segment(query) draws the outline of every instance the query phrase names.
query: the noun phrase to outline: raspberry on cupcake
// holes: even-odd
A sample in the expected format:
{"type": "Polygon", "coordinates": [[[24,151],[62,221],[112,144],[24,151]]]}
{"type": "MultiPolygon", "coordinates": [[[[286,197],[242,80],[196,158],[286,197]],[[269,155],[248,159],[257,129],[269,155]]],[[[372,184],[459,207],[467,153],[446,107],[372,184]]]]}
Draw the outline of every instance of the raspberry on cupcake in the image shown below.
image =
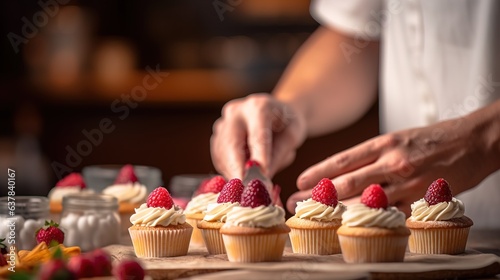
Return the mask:
{"type": "Polygon", "coordinates": [[[286,224],[291,228],[290,237],[293,252],[295,253],[324,255],[337,254],[341,252],[337,234],[336,231],[341,225],[342,214],[346,208],[342,203],[338,201],[336,189],[330,179],[324,178],[312,189],[312,198],[297,203],[294,216],[287,220],[286,224]]]}
{"type": "Polygon", "coordinates": [[[465,207],[461,201],[453,197],[449,184],[445,179],[441,178],[434,181],[428,188],[424,197],[411,205],[412,210],[411,215],[406,222],[406,226],[410,229],[411,233],[409,240],[409,249],[412,253],[435,254],[459,254],[465,251],[469,230],[473,223],[471,219],[464,215],[465,207]]]}
{"type": "Polygon", "coordinates": [[[130,218],[132,225],[129,230],[135,253],[139,257],[169,257],[186,255],[189,247],[189,244],[193,228],[186,222],[186,218],[181,208],[174,204],[168,190],[162,187],[157,187],[148,197],[147,202],[142,204],[139,208],[135,209],[135,213],[130,218]]]}
{"type": "Polygon", "coordinates": [[[409,231],[405,226],[405,214],[394,207],[389,206],[386,195],[382,187],[377,184],[372,184],[363,191],[361,198],[361,203],[350,205],[342,216],[342,225],[337,231],[343,256],[345,262],[350,263],[389,262],[399,262],[403,261],[408,241],[409,231]]]}
{"type": "Polygon", "coordinates": [[[198,221],[197,225],[201,232],[208,250],[209,254],[222,254],[226,253],[220,229],[224,224],[227,218],[227,214],[234,206],[239,206],[244,187],[240,179],[233,179],[225,184],[219,195],[216,203],[210,203],[207,208],[203,220],[198,221]]]}
{"type": "Polygon", "coordinates": [[[226,222],[220,229],[229,261],[234,262],[250,262],[277,261],[281,260],[288,234],[290,231],[289,227],[285,224],[285,213],[282,207],[271,205],[271,199],[265,186],[261,181],[256,179],[249,182],[248,186],[244,190],[241,199],[241,205],[234,207],[227,214],[226,222]]]}

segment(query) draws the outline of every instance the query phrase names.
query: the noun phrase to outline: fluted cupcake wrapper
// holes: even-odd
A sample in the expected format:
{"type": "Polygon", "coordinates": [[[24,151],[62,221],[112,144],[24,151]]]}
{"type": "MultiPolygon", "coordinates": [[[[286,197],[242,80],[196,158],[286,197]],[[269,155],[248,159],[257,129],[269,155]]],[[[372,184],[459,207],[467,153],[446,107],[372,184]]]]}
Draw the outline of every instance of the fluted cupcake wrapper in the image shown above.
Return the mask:
{"type": "Polygon", "coordinates": [[[129,230],[135,253],[137,257],[170,257],[187,255],[192,231],[192,228],[183,228],[181,229],[160,229],[146,230],[129,229],[129,230]]]}
{"type": "Polygon", "coordinates": [[[200,229],[201,232],[209,254],[215,255],[218,254],[225,254],[226,252],[223,239],[219,229],[200,229]]]}
{"type": "Polygon", "coordinates": [[[296,253],[307,254],[328,255],[341,253],[340,245],[339,243],[338,236],[335,229],[330,228],[326,229],[303,229],[291,228],[291,232],[289,233],[293,252],[296,253]]]}
{"type": "Polygon", "coordinates": [[[230,262],[255,262],[276,261],[280,261],[282,257],[288,233],[274,233],[272,234],[244,235],[232,235],[222,234],[228,258],[230,262]]]}
{"type": "Polygon", "coordinates": [[[193,227],[193,232],[191,236],[191,244],[200,245],[205,245],[203,237],[200,229],[197,227],[198,219],[187,218],[186,221],[188,223],[193,227]]]}
{"type": "Polygon", "coordinates": [[[409,238],[408,244],[410,252],[424,254],[459,254],[465,251],[468,236],[470,227],[465,227],[463,228],[456,228],[414,229],[410,228],[411,234],[409,238]]]}
{"type": "Polygon", "coordinates": [[[360,263],[383,262],[400,262],[404,260],[405,253],[408,241],[408,236],[376,236],[378,237],[347,236],[339,235],[339,240],[342,252],[343,258],[346,263],[360,263]]]}

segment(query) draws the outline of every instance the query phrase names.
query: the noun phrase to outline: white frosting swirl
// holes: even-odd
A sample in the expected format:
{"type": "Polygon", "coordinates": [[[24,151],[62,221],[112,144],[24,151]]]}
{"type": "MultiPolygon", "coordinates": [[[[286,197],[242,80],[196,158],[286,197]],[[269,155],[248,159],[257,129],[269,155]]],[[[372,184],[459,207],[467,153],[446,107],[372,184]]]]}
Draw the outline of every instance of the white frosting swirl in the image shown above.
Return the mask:
{"type": "Polygon", "coordinates": [[[434,205],[430,205],[422,198],[411,205],[412,212],[411,213],[411,219],[417,221],[442,221],[449,220],[455,218],[459,218],[464,216],[465,208],[463,202],[453,197],[451,202],[442,202],[434,205]]]}
{"type": "Polygon", "coordinates": [[[225,203],[210,203],[207,207],[207,209],[205,213],[204,220],[211,222],[225,222],[227,218],[227,213],[235,207],[241,205],[237,202],[233,203],[229,202],[225,203]]]}
{"type": "Polygon", "coordinates": [[[295,215],[297,218],[327,222],[342,218],[342,214],[347,208],[339,201],[335,208],[316,201],[310,198],[302,202],[298,202],[295,210],[296,214],[295,215]]]}
{"type": "Polygon", "coordinates": [[[82,190],[80,186],[66,186],[60,187],[56,186],[49,191],[48,197],[51,202],[56,202],[61,203],[64,196],[73,194],[86,193],[93,193],[93,190],[89,189],[83,189],[82,190]]]}
{"type": "Polygon", "coordinates": [[[285,212],[282,207],[272,205],[268,206],[262,206],[264,205],[253,208],[247,207],[237,206],[227,213],[226,225],[230,226],[263,227],[266,228],[271,227],[285,223],[285,212]]]}
{"type": "Polygon", "coordinates": [[[116,184],[109,186],[102,191],[103,194],[111,195],[117,198],[119,202],[140,203],[146,201],[147,192],[147,188],[143,185],[138,182],[133,182],[135,183],[116,184]]]}
{"type": "Polygon", "coordinates": [[[219,194],[217,193],[210,192],[208,193],[204,193],[196,196],[192,198],[190,202],[187,205],[185,211],[186,214],[190,214],[203,213],[207,208],[208,204],[212,203],[216,203],[219,194]]]}
{"type": "Polygon", "coordinates": [[[395,207],[388,207],[387,209],[379,208],[371,208],[361,203],[356,203],[358,204],[349,205],[346,210],[342,215],[342,224],[351,227],[371,227],[394,228],[405,226],[405,222],[406,218],[404,213],[400,211],[395,207]]]}
{"type": "Polygon", "coordinates": [[[186,218],[182,210],[179,206],[175,205],[171,208],[167,209],[160,207],[147,207],[147,203],[143,203],[140,207],[135,209],[135,213],[130,218],[130,222],[134,225],[146,226],[150,227],[161,226],[184,224],[186,220],[186,218]]]}

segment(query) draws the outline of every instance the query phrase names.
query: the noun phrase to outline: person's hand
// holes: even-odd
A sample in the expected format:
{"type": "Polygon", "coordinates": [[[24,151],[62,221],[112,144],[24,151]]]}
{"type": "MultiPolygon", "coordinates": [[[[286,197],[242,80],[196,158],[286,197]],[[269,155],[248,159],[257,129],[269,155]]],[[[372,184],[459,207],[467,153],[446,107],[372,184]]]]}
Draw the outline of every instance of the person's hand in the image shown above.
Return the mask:
{"type": "Polygon", "coordinates": [[[244,98],[236,99],[229,102],[224,106],[221,117],[215,122],[211,139],[211,152],[213,164],[218,171],[227,178],[242,178],[246,160],[250,158],[259,162],[265,175],[271,177],[278,171],[291,163],[295,157],[295,151],[305,139],[306,133],[304,122],[300,116],[288,105],[275,99],[270,94],[253,94],[244,98]]]}
{"type": "Polygon", "coordinates": [[[454,195],[464,191],[476,185],[483,179],[495,170],[498,166],[488,154],[488,146],[492,145],[484,139],[481,127],[475,124],[473,119],[461,118],[435,124],[431,126],[397,132],[376,137],[347,150],[334,155],[304,171],[297,180],[297,185],[300,191],[292,195],[287,202],[287,207],[293,214],[296,202],[310,197],[311,190],[321,178],[331,178],[338,192],[340,198],[347,204],[359,201],[359,195],[365,187],[373,183],[380,183],[384,188],[390,204],[397,206],[408,215],[411,211],[410,206],[414,201],[422,198],[431,182],[441,177],[446,179],[450,184],[454,195]]]}

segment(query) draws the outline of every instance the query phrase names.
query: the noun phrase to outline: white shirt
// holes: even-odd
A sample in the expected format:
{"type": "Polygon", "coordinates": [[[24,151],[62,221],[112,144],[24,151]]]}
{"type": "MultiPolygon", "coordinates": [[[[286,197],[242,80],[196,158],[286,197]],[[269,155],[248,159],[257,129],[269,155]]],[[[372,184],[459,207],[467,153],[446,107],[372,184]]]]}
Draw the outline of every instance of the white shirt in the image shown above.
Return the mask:
{"type": "MultiPolygon", "coordinates": [[[[362,51],[366,40],[381,40],[381,57],[380,124],[382,133],[428,125],[435,122],[468,114],[500,98],[500,1],[490,0],[467,1],[463,0],[415,0],[409,1],[389,0],[320,0],[311,4],[311,13],[318,22],[359,39],[354,46],[339,46],[348,60],[362,51]]],[[[458,195],[466,207],[466,215],[473,219],[475,228],[500,228],[500,170],[486,178],[478,187],[458,195]]]]}

